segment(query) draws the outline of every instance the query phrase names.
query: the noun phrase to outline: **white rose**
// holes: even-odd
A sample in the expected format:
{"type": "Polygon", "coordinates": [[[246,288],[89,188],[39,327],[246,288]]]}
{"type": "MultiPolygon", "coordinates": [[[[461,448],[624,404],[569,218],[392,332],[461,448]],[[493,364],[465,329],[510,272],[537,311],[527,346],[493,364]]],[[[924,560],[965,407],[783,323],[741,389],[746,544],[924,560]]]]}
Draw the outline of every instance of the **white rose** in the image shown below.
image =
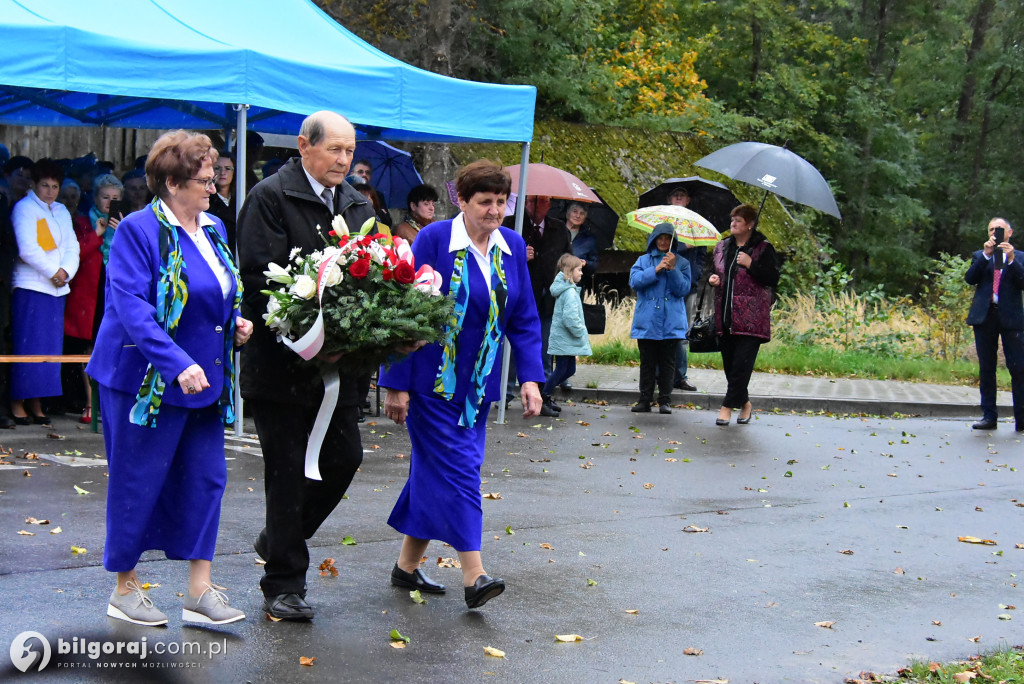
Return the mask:
{"type": "Polygon", "coordinates": [[[326,287],[333,287],[343,281],[343,271],[339,264],[335,262],[327,273],[326,276],[326,287]]]}
{"type": "Polygon", "coordinates": [[[333,218],[331,226],[335,233],[335,236],[339,238],[344,235],[349,235],[350,233],[344,218],[340,213],[333,218]]]}
{"type": "Polygon", "coordinates": [[[301,275],[296,278],[294,283],[291,288],[291,293],[302,299],[311,299],[317,292],[317,286],[315,281],[310,277],[306,275],[301,275]]]}

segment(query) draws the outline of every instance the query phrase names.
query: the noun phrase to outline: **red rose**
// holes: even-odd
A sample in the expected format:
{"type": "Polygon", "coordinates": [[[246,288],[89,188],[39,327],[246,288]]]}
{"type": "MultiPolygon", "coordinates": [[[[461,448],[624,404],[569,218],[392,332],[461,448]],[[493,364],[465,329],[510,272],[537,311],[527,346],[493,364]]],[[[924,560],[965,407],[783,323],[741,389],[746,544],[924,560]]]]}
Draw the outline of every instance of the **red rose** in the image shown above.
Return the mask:
{"type": "Polygon", "coordinates": [[[405,284],[410,284],[414,282],[415,278],[415,270],[413,266],[407,262],[401,260],[394,269],[394,277],[397,282],[405,284]]]}
{"type": "Polygon", "coordinates": [[[349,266],[349,273],[355,278],[360,279],[364,278],[368,275],[370,264],[368,259],[358,259],[349,266]]]}
{"type": "Polygon", "coordinates": [[[394,272],[390,269],[384,268],[382,272],[382,277],[384,281],[388,281],[392,280],[395,276],[394,277],[394,272]]]}

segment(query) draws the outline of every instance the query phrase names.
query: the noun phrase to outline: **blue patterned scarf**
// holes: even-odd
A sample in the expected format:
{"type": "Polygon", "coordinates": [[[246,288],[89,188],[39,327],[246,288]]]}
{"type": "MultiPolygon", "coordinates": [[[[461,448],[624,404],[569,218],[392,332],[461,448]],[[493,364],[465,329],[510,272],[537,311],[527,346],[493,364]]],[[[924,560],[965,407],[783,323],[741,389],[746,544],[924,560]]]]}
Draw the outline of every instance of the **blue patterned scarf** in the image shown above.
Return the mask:
{"type": "MultiPolygon", "coordinates": [[[[160,225],[159,238],[161,263],[156,296],[156,320],[173,341],[185,305],[188,299],[188,277],[178,239],[177,229],[171,225],[161,208],[159,198],[154,198],[151,207],[160,225]]],[[[166,385],[165,380],[153,365],[149,364],[129,419],[133,424],[149,427],[155,427],[166,385]]],[[[235,374],[233,357],[235,324],[235,317],[231,314],[225,336],[224,357],[227,361],[221,395],[219,401],[222,416],[225,424],[234,423],[233,391],[235,374]]],[[[230,250],[213,225],[202,227],[235,281],[236,287],[232,309],[237,310],[240,306],[242,294],[242,284],[230,250]]]]}
{"type": "MultiPolygon", "coordinates": [[[[471,382],[459,420],[459,427],[474,427],[482,405],[487,381],[496,359],[502,333],[504,314],[507,297],[506,277],[502,262],[502,252],[497,245],[492,245],[489,256],[491,288],[487,323],[483,340],[475,361],[471,382]]],[[[445,331],[443,356],[437,372],[434,391],[451,402],[456,389],[456,373],[455,364],[458,347],[458,339],[464,320],[470,292],[469,275],[464,272],[468,248],[464,248],[457,253],[450,282],[450,292],[455,292],[455,306],[445,331]]]]}

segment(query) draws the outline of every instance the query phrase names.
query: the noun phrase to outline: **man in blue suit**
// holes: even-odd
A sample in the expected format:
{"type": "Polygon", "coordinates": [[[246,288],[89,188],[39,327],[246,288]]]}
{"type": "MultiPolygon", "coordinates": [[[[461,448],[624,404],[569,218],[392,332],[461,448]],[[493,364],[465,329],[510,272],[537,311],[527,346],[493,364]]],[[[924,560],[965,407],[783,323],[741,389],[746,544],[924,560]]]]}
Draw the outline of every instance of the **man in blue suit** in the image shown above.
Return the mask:
{"type": "Polygon", "coordinates": [[[996,385],[997,347],[1001,337],[1007,369],[1010,373],[1016,432],[1024,432],[1024,303],[1021,298],[1024,287],[1024,265],[1015,259],[1015,249],[1009,242],[1012,232],[1010,224],[1003,218],[993,218],[988,225],[988,239],[981,250],[975,252],[964,281],[977,287],[966,322],[973,327],[979,364],[979,385],[983,415],[981,420],[973,424],[973,430],[991,430],[997,428],[996,385]],[[996,233],[1000,228],[1004,234],[1003,240],[997,244],[996,233]]]}

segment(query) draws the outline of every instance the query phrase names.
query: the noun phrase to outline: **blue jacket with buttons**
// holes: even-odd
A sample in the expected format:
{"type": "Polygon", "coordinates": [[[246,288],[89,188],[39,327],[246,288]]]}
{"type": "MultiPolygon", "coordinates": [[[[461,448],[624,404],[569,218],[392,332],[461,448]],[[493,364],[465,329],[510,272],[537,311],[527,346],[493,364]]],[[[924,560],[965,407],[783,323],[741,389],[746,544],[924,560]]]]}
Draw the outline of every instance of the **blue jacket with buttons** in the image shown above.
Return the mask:
{"type": "MultiPolygon", "coordinates": [[[[116,231],[107,268],[104,313],[87,371],[88,375],[104,386],[131,394],[137,394],[150,362],[160,372],[166,385],[162,401],[169,405],[190,408],[207,407],[220,399],[225,365],[225,336],[230,330],[229,321],[240,312],[233,310],[234,284],[225,298],[219,282],[193,241],[180,226],[176,228],[184,258],[183,269],[189,280],[187,299],[173,340],[156,320],[156,286],[161,266],[158,222],[152,209],[147,207],[124,218],[116,231]],[[196,394],[185,395],[176,381],[178,375],[193,363],[202,367],[211,387],[196,394]]],[[[218,234],[225,236],[223,222],[212,217],[218,234]]]]}
{"type": "Polygon", "coordinates": [[[687,259],[677,255],[674,270],[654,271],[666,253],[657,249],[656,242],[659,235],[672,234],[671,227],[655,228],[648,240],[648,252],[637,259],[630,271],[630,286],[636,291],[637,297],[630,338],[655,340],[674,339],[684,339],[688,328],[687,317],[684,299],[690,290],[690,266],[687,259]]]}

